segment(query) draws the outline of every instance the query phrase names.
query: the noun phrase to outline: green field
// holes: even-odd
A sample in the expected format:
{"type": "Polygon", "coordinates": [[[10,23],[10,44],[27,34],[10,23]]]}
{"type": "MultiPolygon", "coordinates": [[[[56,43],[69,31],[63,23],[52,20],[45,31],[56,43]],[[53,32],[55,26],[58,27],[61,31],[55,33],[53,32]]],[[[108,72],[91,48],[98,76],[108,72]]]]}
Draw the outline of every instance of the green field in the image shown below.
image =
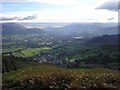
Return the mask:
{"type": "Polygon", "coordinates": [[[21,48],[14,48],[10,49],[12,48],[7,49],[3,49],[3,53],[8,53],[4,55],[8,56],[10,55],[9,52],[11,52],[13,56],[20,57],[31,57],[42,52],[48,51],[52,49],[48,47],[44,47],[42,48],[29,48],[25,49],[21,48]]]}
{"type": "Polygon", "coordinates": [[[23,49],[24,48],[4,48],[6,49],[2,49],[2,53],[13,52],[23,49]]]}
{"type": "Polygon", "coordinates": [[[10,72],[7,72],[3,74],[3,89],[8,90],[16,90],[16,88],[26,88],[26,89],[30,88],[38,90],[41,88],[74,88],[78,89],[83,88],[83,89],[90,88],[120,88],[120,81],[119,75],[117,70],[112,70],[103,68],[89,69],[67,69],[59,67],[59,66],[47,64],[38,64],[35,66],[29,67],[10,72]]]}

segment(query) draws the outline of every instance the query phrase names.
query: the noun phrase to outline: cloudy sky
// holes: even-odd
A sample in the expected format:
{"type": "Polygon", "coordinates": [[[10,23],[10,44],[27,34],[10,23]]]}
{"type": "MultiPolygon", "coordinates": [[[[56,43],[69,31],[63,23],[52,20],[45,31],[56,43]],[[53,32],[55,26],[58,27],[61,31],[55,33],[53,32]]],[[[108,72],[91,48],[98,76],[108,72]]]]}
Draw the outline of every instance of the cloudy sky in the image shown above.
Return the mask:
{"type": "Polygon", "coordinates": [[[118,22],[118,0],[3,0],[1,1],[2,7],[2,8],[0,12],[0,17],[2,22],[118,22]]]}

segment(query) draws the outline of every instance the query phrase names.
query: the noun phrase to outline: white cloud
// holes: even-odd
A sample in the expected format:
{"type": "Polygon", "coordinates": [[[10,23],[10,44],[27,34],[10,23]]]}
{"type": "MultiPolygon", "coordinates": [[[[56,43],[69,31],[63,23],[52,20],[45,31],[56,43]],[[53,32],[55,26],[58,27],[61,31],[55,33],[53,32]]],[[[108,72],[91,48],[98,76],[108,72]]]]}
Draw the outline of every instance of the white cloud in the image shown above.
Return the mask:
{"type": "Polygon", "coordinates": [[[50,22],[55,21],[70,22],[74,22],[87,21],[91,21],[93,22],[98,21],[103,22],[107,22],[108,18],[112,17],[116,18],[112,21],[115,22],[117,22],[117,16],[118,18],[117,14],[118,16],[117,12],[110,12],[106,10],[98,10],[100,11],[93,9],[89,8],[89,9],[86,8],[82,9],[78,7],[71,7],[73,8],[59,9],[47,9],[42,10],[30,11],[26,13],[27,12],[12,12],[6,13],[2,16],[7,17],[17,17],[15,16],[19,17],[24,18],[24,17],[29,15],[31,16],[35,14],[37,14],[37,18],[35,20],[31,20],[37,22],[52,21],[50,22]],[[92,19],[94,20],[91,20],[92,19]]]}
{"type": "MultiPolygon", "coordinates": [[[[18,17],[19,17],[23,18],[29,15],[30,16],[37,14],[37,18],[36,19],[31,21],[29,20],[26,21],[29,22],[54,22],[52,21],[57,22],[82,22],[80,21],[85,22],[109,22],[108,19],[108,18],[113,17],[114,19],[109,21],[113,22],[117,22],[117,18],[118,16],[117,12],[112,12],[105,10],[99,10],[93,9],[97,6],[96,5],[100,4],[99,5],[105,2],[107,0],[100,0],[96,1],[93,5],[80,3],[80,1],[78,0],[34,0],[34,3],[35,2],[51,4],[60,5],[66,5],[66,8],[46,8],[39,10],[41,9],[37,9],[33,11],[29,11],[9,12],[2,13],[2,16],[12,18],[17,16],[18,17]]],[[[32,2],[33,0],[25,0],[28,2],[32,2]]],[[[21,22],[25,22],[25,20],[21,20],[21,22]]],[[[14,20],[15,22],[17,21],[15,20],[14,20]]],[[[16,1],[18,1],[16,0],[14,0],[16,1]]],[[[116,1],[118,0],[114,0],[116,1]]],[[[21,0],[18,0],[19,1],[21,0]]]]}

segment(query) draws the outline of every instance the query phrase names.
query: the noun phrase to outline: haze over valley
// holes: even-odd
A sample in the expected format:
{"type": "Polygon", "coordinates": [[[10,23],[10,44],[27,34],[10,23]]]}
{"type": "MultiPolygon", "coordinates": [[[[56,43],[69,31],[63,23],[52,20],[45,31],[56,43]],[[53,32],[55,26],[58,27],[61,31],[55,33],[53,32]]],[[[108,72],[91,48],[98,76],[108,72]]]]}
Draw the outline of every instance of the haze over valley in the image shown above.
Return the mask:
{"type": "Polygon", "coordinates": [[[119,26],[117,18],[117,11],[119,11],[119,7],[117,8],[118,0],[100,0],[102,1],[91,0],[91,3],[87,0],[68,0],[64,1],[64,0],[59,1],[51,0],[52,1],[46,0],[36,0],[32,3],[31,0],[21,1],[17,0],[15,1],[11,0],[7,1],[8,0],[3,0],[2,4],[3,8],[3,12],[0,12],[1,16],[0,15],[1,21],[0,25],[3,27],[0,29],[2,32],[2,84],[3,90],[29,89],[41,90],[43,88],[53,88],[51,89],[58,88],[56,89],[63,88],[75,88],[79,90],[81,89],[94,88],[113,88],[117,89],[120,88],[119,75],[118,73],[120,69],[118,60],[120,55],[119,48],[120,50],[119,41],[120,36],[119,32],[119,26]]]}

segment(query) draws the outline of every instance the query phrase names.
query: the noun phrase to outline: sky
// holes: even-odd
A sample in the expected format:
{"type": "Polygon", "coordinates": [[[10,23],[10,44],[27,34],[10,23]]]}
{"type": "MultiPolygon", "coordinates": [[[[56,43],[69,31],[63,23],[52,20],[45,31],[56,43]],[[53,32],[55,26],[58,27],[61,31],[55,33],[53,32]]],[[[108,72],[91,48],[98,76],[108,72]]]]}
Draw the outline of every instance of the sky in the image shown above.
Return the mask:
{"type": "Polygon", "coordinates": [[[0,12],[0,16],[1,22],[106,22],[118,22],[118,10],[119,12],[118,4],[118,0],[2,0],[0,2],[2,5],[0,12]]]}

